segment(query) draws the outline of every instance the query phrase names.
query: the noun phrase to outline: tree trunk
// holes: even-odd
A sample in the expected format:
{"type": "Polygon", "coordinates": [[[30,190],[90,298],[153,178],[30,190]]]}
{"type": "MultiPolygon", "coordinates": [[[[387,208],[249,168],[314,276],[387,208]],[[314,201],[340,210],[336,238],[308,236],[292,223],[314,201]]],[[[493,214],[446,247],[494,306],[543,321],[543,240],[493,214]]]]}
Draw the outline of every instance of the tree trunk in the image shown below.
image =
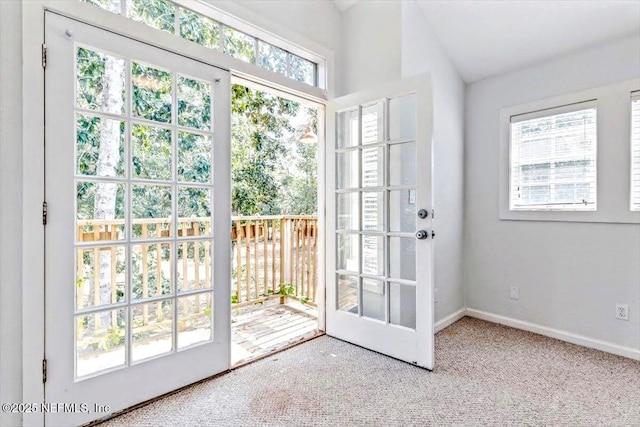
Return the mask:
{"type": "MultiPolygon", "coordinates": [[[[96,175],[100,177],[115,177],[117,173],[117,167],[120,160],[120,122],[116,120],[110,120],[102,119],[100,130],[100,141],[98,157],[96,168],[96,175]]],[[[103,112],[121,114],[123,106],[122,94],[124,83],[124,61],[107,55],[105,63],[105,70],[103,86],[103,112]]],[[[94,211],[94,218],[98,220],[115,220],[116,212],[117,183],[98,183],[95,190],[94,211]]],[[[111,304],[111,296],[112,286],[115,286],[115,277],[111,278],[111,258],[110,251],[101,250],[99,259],[100,277],[100,304],[111,304]]],[[[108,324],[110,315],[106,314],[100,317],[100,323],[108,324]]],[[[110,232],[105,226],[101,226],[101,231],[110,232]]]]}

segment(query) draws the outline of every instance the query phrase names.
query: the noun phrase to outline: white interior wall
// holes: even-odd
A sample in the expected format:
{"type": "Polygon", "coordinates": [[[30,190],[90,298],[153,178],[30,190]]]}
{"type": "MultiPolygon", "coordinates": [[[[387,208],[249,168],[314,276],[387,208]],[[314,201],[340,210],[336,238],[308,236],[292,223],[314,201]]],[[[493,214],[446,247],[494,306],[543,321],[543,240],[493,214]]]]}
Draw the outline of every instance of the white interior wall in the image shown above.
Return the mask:
{"type": "Polygon", "coordinates": [[[352,93],[382,82],[400,79],[401,73],[401,8],[399,2],[368,2],[360,1],[342,13],[341,63],[338,71],[339,81],[341,81],[339,95],[352,93]]]}
{"type": "MultiPolygon", "coordinates": [[[[640,38],[636,36],[596,47],[550,62],[497,76],[468,85],[466,90],[465,205],[466,302],[468,307],[508,317],[637,350],[640,344],[640,225],[620,224],[564,222],[498,221],[499,127],[500,109],[511,106],[597,87],[640,76],[640,38]],[[629,303],[630,321],[615,320],[615,303],[629,303]],[[519,286],[519,301],[508,298],[510,286],[519,286]]],[[[629,141],[624,139],[617,142],[628,147],[629,141]]],[[[601,155],[607,147],[598,147],[601,155]]]]}
{"type": "MultiPolygon", "coordinates": [[[[22,163],[23,155],[21,147],[22,123],[22,107],[21,97],[22,91],[21,64],[22,58],[21,35],[22,29],[21,22],[22,6],[20,2],[4,2],[0,3],[0,403],[22,402],[22,332],[20,319],[22,318],[21,292],[22,214],[22,163]]],[[[5,413],[3,410],[0,414],[0,426],[20,425],[22,417],[17,413],[5,413]]]]}
{"type": "Polygon", "coordinates": [[[464,308],[463,273],[463,234],[464,118],[465,84],[437,38],[425,23],[426,21],[421,8],[413,1],[404,1],[402,5],[401,20],[402,24],[401,75],[407,77],[427,72],[431,73],[433,85],[434,109],[433,151],[434,196],[435,206],[434,229],[436,233],[434,243],[435,285],[436,289],[435,320],[440,320],[464,308]]]}

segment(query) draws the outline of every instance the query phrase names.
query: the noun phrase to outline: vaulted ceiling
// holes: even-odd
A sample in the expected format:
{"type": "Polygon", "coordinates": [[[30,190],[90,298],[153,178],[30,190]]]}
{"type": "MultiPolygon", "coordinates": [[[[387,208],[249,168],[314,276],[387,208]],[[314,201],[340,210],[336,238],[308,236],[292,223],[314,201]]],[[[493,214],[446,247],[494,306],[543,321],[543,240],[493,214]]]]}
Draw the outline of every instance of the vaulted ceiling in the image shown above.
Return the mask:
{"type": "MultiPolygon", "coordinates": [[[[572,53],[588,47],[634,34],[640,35],[640,0],[513,0],[509,1],[495,0],[418,0],[426,22],[438,38],[465,81],[470,82],[572,53]]],[[[336,6],[345,11],[359,0],[335,0],[336,6]]]]}

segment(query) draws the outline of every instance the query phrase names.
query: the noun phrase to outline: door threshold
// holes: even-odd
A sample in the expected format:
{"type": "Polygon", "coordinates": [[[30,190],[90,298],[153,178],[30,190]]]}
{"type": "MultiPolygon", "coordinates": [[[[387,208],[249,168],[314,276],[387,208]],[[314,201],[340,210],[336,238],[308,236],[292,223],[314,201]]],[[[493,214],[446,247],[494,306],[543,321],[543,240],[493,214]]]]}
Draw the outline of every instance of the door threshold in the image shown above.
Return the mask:
{"type": "Polygon", "coordinates": [[[300,338],[281,347],[273,349],[265,353],[239,361],[230,368],[230,371],[240,368],[276,354],[312,340],[324,335],[325,335],[325,332],[320,330],[316,330],[314,334],[305,336],[300,338]]]}

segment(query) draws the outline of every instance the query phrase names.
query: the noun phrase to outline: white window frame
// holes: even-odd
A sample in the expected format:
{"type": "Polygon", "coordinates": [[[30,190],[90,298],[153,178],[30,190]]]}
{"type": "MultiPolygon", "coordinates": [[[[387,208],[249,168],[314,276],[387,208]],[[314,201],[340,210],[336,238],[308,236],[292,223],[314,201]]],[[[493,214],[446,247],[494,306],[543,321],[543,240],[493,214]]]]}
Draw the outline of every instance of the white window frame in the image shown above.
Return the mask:
{"type": "MultiPolygon", "coordinates": [[[[634,135],[633,130],[633,107],[631,110],[631,122],[630,127],[632,127],[631,134],[631,144],[630,148],[631,152],[630,166],[631,174],[631,189],[629,199],[630,211],[640,211],[640,200],[634,201],[633,197],[634,189],[637,194],[640,190],[640,188],[634,188],[633,178],[634,172],[640,174],[640,170],[634,171],[634,158],[633,160],[634,151],[639,152],[640,150],[640,128],[636,128],[637,134],[634,135]],[[637,136],[637,141],[633,140],[633,136],[637,136]],[[638,146],[634,146],[634,141],[638,146]]],[[[630,102],[632,108],[635,102],[640,104],[640,91],[635,91],[630,94],[630,102]]],[[[639,104],[638,115],[640,116],[640,106],[639,104]]],[[[640,117],[637,118],[640,125],[640,117]]],[[[640,182],[637,182],[638,186],[640,186],[640,182]]],[[[638,166],[640,169],[640,164],[638,166]]]]}
{"type": "MultiPolygon", "coordinates": [[[[529,112],[511,117],[511,138],[513,135],[513,125],[526,121],[552,117],[563,114],[593,109],[597,118],[597,106],[595,100],[588,100],[580,103],[567,105],[557,106],[553,108],[529,112]]],[[[564,204],[555,206],[551,203],[537,205],[525,205],[519,206],[510,198],[510,210],[532,211],[536,210],[545,211],[593,211],[597,210],[597,182],[595,182],[595,197],[593,204],[585,205],[564,204]]],[[[558,161],[557,157],[554,158],[556,150],[555,144],[551,144],[550,148],[549,157],[550,166],[549,171],[549,183],[550,188],[558,184],[555,180],[551,178],[555,173],[553,164],[558,161]]],[[[510,197],[513,196],[513,191],[514,179],[513,172],[514,168],[510,166],[510,197]]],[[[512,164],[514,160],[513,156],[515,151],[514,142],[510,137],[510,163],[512,164]]],[[[594,158],[596,170],[597,172],[597,158],[594,158]]],[[[597,137],[594,142],[597,153],[597,137]]]]}
{"type": "Polygon", "coordinates": [[[281,34],[277,35],[270,29],[273,25],[257,15],[239,7],[234,3],[229,3],[226,7],[231,8],[234,15],[224,11],[205,1],[199,0],[169,0],[177,5],[201,14],[213,20],[275,46],[316,64],[316,86],[321,89],[328,89],[327,56],[331,56],[326,49],[307,40],[303,40],[295,33],[284,29],[287,33],[285,37],[279,29],[281,34]],[[301,47],[310,45],[314,46],[310,48],[301,47]]]}
{"type": "Polygon", "coordinates": [[[504,108],[500,112],[499,124],[500,128],[499,167],[498,216],[500,220],[624,223],[640,223],[640,211],[630,211],[631,169],[627,165],[631,164],[630,134],[631,130],[631,112],[630,93],[640,88],[640,79],[634,79],[582,91],[504,108]],[[510,210],[510,155],[511,117],[537,111],[552,109],[556,107],[580,103],[595,99],[597,111],[597,152],[596,156],[597,170],[597,211],[518,210],[510,210]]]}

